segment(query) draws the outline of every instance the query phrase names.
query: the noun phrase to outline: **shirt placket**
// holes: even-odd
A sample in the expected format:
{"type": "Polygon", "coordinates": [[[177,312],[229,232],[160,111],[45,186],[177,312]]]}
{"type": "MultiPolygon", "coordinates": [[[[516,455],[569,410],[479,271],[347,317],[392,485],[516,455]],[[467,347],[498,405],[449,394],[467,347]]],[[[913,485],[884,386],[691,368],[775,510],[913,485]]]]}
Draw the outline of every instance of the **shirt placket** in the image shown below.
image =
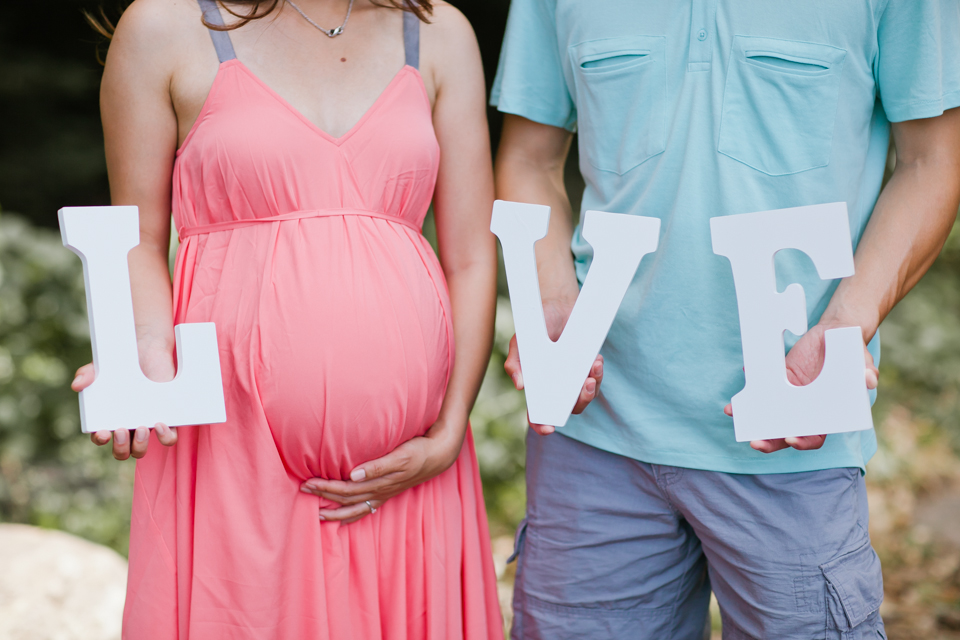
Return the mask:
{"type": "Polygon", "coordinates": [[[713,47],[713,40],[716,36],[716,18],[717,0],[692,0],[687,72],[709,71],[711,67],[713,47]]]}

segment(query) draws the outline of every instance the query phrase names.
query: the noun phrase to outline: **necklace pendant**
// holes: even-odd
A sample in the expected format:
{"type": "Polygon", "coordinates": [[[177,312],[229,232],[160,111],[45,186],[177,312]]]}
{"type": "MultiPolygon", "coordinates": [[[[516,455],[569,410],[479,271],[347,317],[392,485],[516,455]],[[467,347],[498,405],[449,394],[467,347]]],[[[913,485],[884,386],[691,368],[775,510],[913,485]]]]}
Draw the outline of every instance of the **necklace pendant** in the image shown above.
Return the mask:
{"type": "Polygon", "coordinates": [[[333,38],[343,33],[343,27],[342,25],[330,30],[324,30],[324,32],[328,37],[333,38]]]}

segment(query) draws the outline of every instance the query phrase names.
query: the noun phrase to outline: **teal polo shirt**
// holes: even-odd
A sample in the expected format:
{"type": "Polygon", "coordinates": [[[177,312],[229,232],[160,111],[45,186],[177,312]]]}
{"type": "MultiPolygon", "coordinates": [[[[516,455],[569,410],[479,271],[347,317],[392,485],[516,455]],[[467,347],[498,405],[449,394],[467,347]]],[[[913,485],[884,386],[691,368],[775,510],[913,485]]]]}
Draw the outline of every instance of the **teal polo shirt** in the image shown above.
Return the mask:
{"type": "MultiPolygon", "coordinates": [[[[863,467],[877,449],[874,431],[830,435],[818,451],[785,450],[766,456],[735,440],[732,422],[721,410],[744,385],[736,296],[729,262],[711,251],[710,217],[840,201],[847,202],[853,241],[857,244],[878,199],[887,154],[890,122],[933,117],[960,105],[960,3],[956,0],[576,0],[513,0],[491,102],[501,111],[578,133],[581,169],[586,185],[581,208],[661,218],[659,249],[644,258],[603,347],[605,374],[599,397],[559,432],[588,444],[645,462],[735,473],[786,473],[838,467],[863,467]]],[[[810,325],[816,324],[838,282],[820,280],[808,256],[785,250],[775,258],[780,291],[794,281],[804,286],[810,325]]],[[[581,284],[589,268],[593,250],[576,229],[571,246],[581,284]]],[[[879,339],[869,345],[874,357],[879,358],[879,339]]],[[[797,339],[785,334],[788,349],[797,339]]]]}

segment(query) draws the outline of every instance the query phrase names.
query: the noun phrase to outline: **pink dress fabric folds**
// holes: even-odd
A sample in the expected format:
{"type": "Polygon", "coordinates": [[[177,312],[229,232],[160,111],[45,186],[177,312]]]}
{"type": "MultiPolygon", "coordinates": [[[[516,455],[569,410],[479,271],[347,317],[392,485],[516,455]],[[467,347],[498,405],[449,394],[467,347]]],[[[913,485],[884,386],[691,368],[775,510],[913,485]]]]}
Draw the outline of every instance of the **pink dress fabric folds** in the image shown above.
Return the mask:
{"type": "Polygon", "coordinates": [[[349,525],[319,521],[317,508],[337,506],[298,490],[301,482],[314,476],[344,480],[355,466],[383,455],[429,428],[438,415],[455,355],[447,287],[436,256],[419,231],[435,187],[439,157],[428,98],[418,71],[406,65],[357,124],[341,138],[333,138],[304,118],[235,59],[222,64],[200,116],[178,153],[174,173],[174,220],[182,238],[174,274],[175,322],[216,322],[228,416],[226,424],[180,428],[177,445],[163,448],[152,434],[148,454],[137,463],[124,634],[130,640],[306,639],[317,640],[489,639],[503,636],[484,505],[472,438],[469,433],[457,462],[444,473],[389,500],[377,512],[349,525]]]}

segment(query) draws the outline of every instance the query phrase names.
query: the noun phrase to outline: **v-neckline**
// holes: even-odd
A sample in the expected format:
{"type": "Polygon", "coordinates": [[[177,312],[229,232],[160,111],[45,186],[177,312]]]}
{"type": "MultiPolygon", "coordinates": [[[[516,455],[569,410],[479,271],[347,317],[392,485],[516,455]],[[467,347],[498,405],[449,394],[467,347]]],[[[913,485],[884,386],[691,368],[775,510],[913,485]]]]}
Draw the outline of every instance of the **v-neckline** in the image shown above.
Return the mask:
{"type": "Polygon", "coordinates": [[[240,60],[236,58],[221,64],[221,66],[232,63],[243,71],[267,93],[316,133],[336,146],[340,146],[350,138],[369,119],[402,76],[406,74],[408,69],[418,73],[417,69],[406,64],[394,75],[386,86],[353,126],[340,136],[334,136],[330,134],[308,118],[298,109],[265,82],[240,60]]]}

